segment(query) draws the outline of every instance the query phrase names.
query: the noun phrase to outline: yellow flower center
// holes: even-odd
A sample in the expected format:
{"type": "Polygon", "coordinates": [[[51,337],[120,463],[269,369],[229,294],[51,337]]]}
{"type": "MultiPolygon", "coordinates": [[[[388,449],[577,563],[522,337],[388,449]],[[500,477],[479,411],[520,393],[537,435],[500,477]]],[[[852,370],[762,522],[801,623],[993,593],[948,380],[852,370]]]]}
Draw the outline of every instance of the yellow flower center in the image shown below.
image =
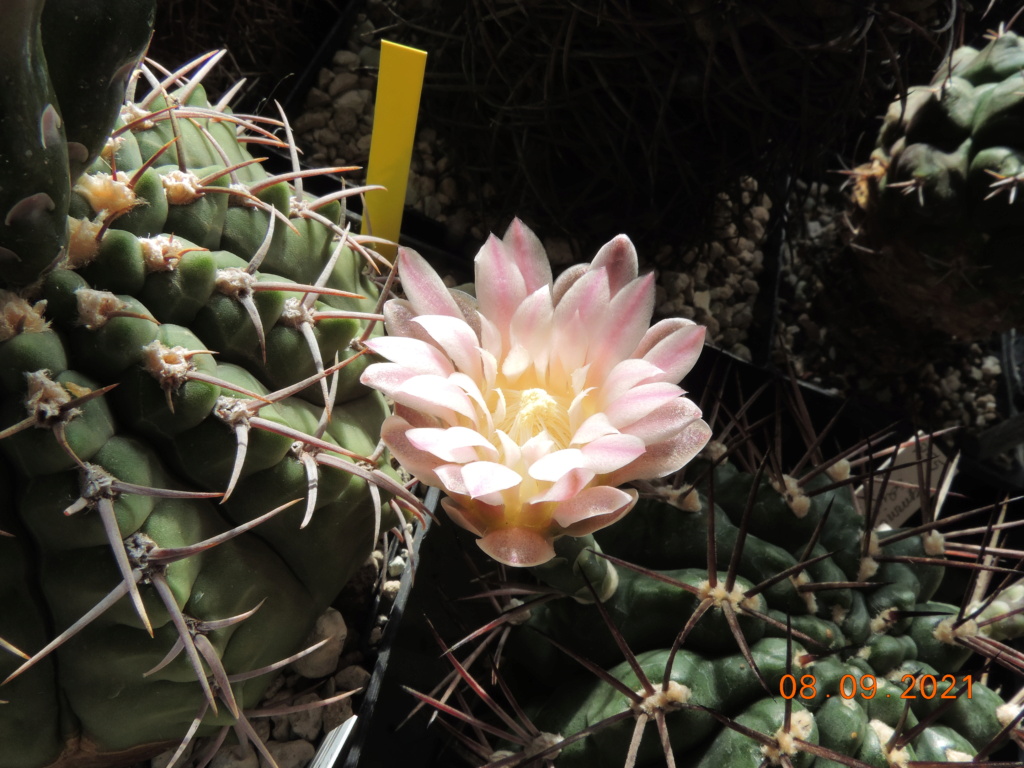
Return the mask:
{"type": "Polygon", "coordinates": [[[567,405],[540,387],[523,390],[505,390],[506,412],[504,420],[497,427],[506,432],[513,441],[521,445],[531,438],[544,432],[555,442],[558,448],[567,448],[571,437],[568,409],[567,405]]]}

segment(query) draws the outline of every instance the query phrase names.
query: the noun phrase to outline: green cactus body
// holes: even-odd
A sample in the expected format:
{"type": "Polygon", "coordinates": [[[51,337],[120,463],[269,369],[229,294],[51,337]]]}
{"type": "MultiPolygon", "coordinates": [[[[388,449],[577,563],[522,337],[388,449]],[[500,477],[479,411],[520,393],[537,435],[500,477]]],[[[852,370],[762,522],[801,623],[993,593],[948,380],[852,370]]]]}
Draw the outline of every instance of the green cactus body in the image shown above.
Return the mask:
{"type": "MultiPolygon", "coordinates": [[[[515,624],[506,630],[498,673],[507,681],[505,690],[541,735],[526,743],[510,731],[503,748],[481,763],[488,766],[529,765],[528,756],[549,758],[555,766],[658,766],[666,764],[729,768],[873,766],[895,768],[916,760],[938,765],[985,758],[1020,734],[1024,710],[1012,690],[997,691],[986,684],[980,660],[1017,653],[1003,642],[1020,637],[1021,586],[1003,584],[993,599],[962,607],[937,600],[948,563],[942,525],[932,524],[913,529],[874,529],[875,503],[854,493],[845,460],[807,470],[803,478],[746,472],[731,462],[714,464],[699,460],[686,469],[692,488],[679,477],[647,486],[648,494],[623,520],[594,534],[593,550],[603,552],[619,576],[615,592],[594,605],[597,595],[571,591],[544,566],[534,570],[541,580],[566,592],[566,597],[508,608],[515,624]]],[[[588,571],[587,582],[594,582],[592,560],[573,566],[572,552],[590,553],[576,541],[563,547],[555,542],[566,573],[588,571]]]]}
{"type": "Polygon", "coordinates": [[[939,329],[963,338],[980,338],[1021,324],[1019,251],[1024,238],[1024,195],[1019,194],[1024,178],[1024,145],[1020,144],[1024,120],[1024,82],[1020,64],[1024,59],[1024,38],[1000,28],[983,49],[961,48],[941,67],[930,84],[911,87],[904,100],[895,101],[887,112],[871,162],[857,169],[857,200],[862,212],[858,236],[865,273],[873,289],[907,321],[939,329]]]}
{"type": "Polygon", "coordinates": [[[4,69],[3,97],[23,100],[0,111],[5,146],[0,205],[11,209],[0,235],[0,492],[0,609],[0,680],[0,744],[0,768],[124,764],[180,743],[197,717],[200,737],[243,720],[273,676],[244,677],[297,652],[320,614],[370,552],[379,523],[379,493],[404,492],[385,470],[376,445],[388,409],[382,396],[357,383],[364,363],[356,350],[376,312],[375,269],[346,231],[339,202],[314,200],[253,164],[245,142],[257,124],[209,102],[198,80],[168,82],[167,91],[121,107],[126,79],[148,41],[152,2],[52,2],[40,18],[41,3],[4,3],[0,55],[9,64],[29,47],[32,55],[4,69]],[[12,167],[14,150],[38,141],[48,105],[61,109],[62,132],[43,133],[43,154],[29,168],[12,167]],[[77,64],[101,33],[117,41],[81,69],[77,64]],[[52,201],[33,214],[12,190],[52,201]],[[67,45],[68,23],[79,43],[67,45]],[[43,45],[55,77],[51,88],[43,45]]]}

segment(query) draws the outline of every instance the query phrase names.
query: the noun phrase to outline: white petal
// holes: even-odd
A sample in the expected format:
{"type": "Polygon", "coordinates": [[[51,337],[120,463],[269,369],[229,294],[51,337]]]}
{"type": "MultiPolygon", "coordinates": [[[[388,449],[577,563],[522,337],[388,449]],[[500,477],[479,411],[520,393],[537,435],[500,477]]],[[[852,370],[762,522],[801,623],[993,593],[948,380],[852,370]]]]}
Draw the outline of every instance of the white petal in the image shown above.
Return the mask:
{"type": "Polygon", "coordinates": [[[657,444],[649,445],[646,452],[629,465],[608,475],[604,480],[609,484],[618,485],[632,480],[662,477],[677,471],[687,464],[704,446],[710,438],[711,430],[703,420],[695,420],[675,436],[657,444]]]}
{"type": "Polygon", "coordinates": [[[526,348],[520,345],[513,345],[504,359],[501,366],[501,374],[513,384],[532,363],[531,357],[526,348]]]}
{"type": "Polygon", "coordinates": [[[664,380],[675,383],[681,380],[692,368],[699,356],[704,344],[706,329],[684,318],[672,318],[660,321],[648,330],[634,354],[648,361],[665,372],[664,380]]]}
{"type": "Polygon", "coordinates": [[[462,476],[468,495],[475,499],[481,499],[488,503],[495,503],[488,500],[492,495],[519,485],[522,481],[522,477],[516,472],[503,464],[487,461],[478,461],[462,466],[462,476]]]}
{"type": "Polygon", "coordinates": [[[694,402],[685,397],[680,397],[663,404],[646,416],[623,429],[625,433],[639,437],[649,446],[670,438],[689,426],[691,422],[701,418],[701,410],[694,402]]]}
{"type": "Polygon", "coordinates": [[[594,478],[594,472],[588,469],[581,468],[570,471],[539,495],[529,499],[529,503],[558,502],[563,502],[579,494],[594,478]]]}
{"type": "Polygon", "coordinates": [[[591,382],[597,384],[614,365],[632,354],[648,330],[655,303],[654,273],[649,273],[627,285],[613,297],[603,316],[602,321],[597,331],[600,345],[592,345],[589,357],[591,361],[591,382]]]}
{"type": "Polygon", "coordinates": [[[395,401],[446,420],[452,424],[455,420],[452,414],[460,414],[475,421],[476,415],[472,402],[465,392],[445,378],[435,376],[417,375],[408,379],[390,393],[395,401]]]}
{"type": "Polygon", "coordinates": [[[619,235],[600,248],[592,261],[591,269],[603,268],[607,270],[610,289],[613,296],[638,275],[638,259],[636,249],[627,235],[619,235]]]}
{"type": "Polygon", "coordinates": [[[416,252],[406,248],[401,248],[398,255],[399,273],[403,288],[413,309],[417,315],[446,315],[462,319],[462,312],[439,276],[424,258],[416,252]]]}
{"type": "Polygon", "coordinates": [[[468,492],[462,474],[463,464],[441,464],[435,468],[434,472],[440,482],[440,487],[444,489],[449,495],[456,496],[467,496],[468,492]]]}
{"type": "Polygon", "coordinates": [[[515,527],[498,529],[490,532],[477,541],[478,546],[491,558],[506,565],[518,567],[538,566],[554,558],[555,552],[550,537],[532,529],[515,527]]]}
{"type": "Polygon", "coordinates": [[[574,497],[558,505],[553,518],[561,527],[572,530],[572,535],[582,535],[579,531],[586,523],[598,524],[587,532],[601,528],[618,518],[632,507],[637,497],[635,490],[631,493],[610,486],[599,486],[586,489],[574,497]],[[615,516],[610,520],[600,521],[607,516],[615,516]]]}
{"type": "Polygon", "coordinates": [[[397,336],[382,336],[367,340],[365,344],[372,352],[408,369],[413,373],[446,376],[453,372],[452,362],[433,345],[417,339],[397,336]]]}
{"type": "Polygon", "coordinates": [[[549,437],[546,432],[530,437],[520,448],[522,460],[527,466],[531,466],[544,457],[551,453],[555,443],[549,437]]]}
{"type": "Polygon", "coordinates": [[[627,465],[645,452],[646,448],[645,442],[636,436],[625,434],[616,434],[602,437],[583,446],[582,450],[587,462],[587,467],[597,474],[606,474],[621,468],[627,465]]]}
{"type": "Polygon", "coordinates": [[[395,363],[374,363],[367,367],[360,376],[361,383],[379,391],[390,397],[394,397],[394,393],[400,389],[407,381],[421,374],[405,366],[395,363]]]}
{"type": "Polygon", "coordinates": [[[515,311],[528,295],[524,278],[514,260],[514,254],[510,253],[504,243],[492,234],[482,247],[475,258],[476,292],[481,313],[492,321],[507,342],[509,323],[515,311]]]}
{"type": "Polygon", "coordinates": [[[554,482],[558,480],[571,470],[579,468],[587,468],[587,463],[581,449],[564,449],[548,454],[529,466],[528,472],[531,477],[537,480],[554,482]]]}
{"type": "Polygon", "coordinates": [[[502,340],[502,336],[494,324],[486,317],[481,314],[480,321],[480,333],[481,347],[489,352],[496,359],[501,359],[506,348],[502,340]]]}
{"type": "Polygon", "coordinates": [[[501,447],[501,462],[507,466],[512,467],[518,467],[522,460],[522,452],[520,446],[514,441],[502,430],[494,430],[497,436],[501,447]]]}
{"type": "Polygon", "coordinates": [[[612,434],[617,434],[619,430],[612,426],[608,419],[606,414],[599,412],[588,418],[576,431],[571,440],[571,445],[580,445],[585,444],[604,436],[612,434]]]}
{"type": "Polygon", "coordinates": [[[483,378],[482,382],[485,388],[489,389],[493,387],[495,383],[497,372],[497,361],[493,354],[485,349],[481,348],[480,352],[483,378]]]}
{"type": "Polygon", "coordinates": [[[479,379],[482,373],[479,350],[479,340],[471,328],[460,318],[436,315],[417,316],[414,321],[422,327],[455,364],[459,370],[474,378],[479,379]]]}
{"type": "Polygon", "coordinates": [[[645,360],[633,358],[623,360],[613,367],[599,388],[604,403],[612,402],[633,388],[642,384],[657,381],[664,381],[664,370],[645,360]]]}
{"type": "Polygon", "coordinates": [[[382,426],[381,437],[393,455],[409,473],[428,485],[437,486],[442,482],[436,472],[442,462],[434,456],[418,449],[409,442],[407,434],[410,429],[410,423],[396,414],[387,418],[382,426]]]}
{"type": "Polygon", "coordinates": [[[420,449],[431,453],[443,461],[463,464],[480,460],[478,448],[483,450],[491,458],[497,458],[497,449],[479,433],[466,427],[456,426],[445,429],[437,428],[416,428],[408,430],[407,437],[410,443],[420,449]]]}
{"type": "Polygon", "coordinates": [[[527,350],[532,364],[541,377],[546,372],[552,339],[552,325],[553,307],[550,294],[550,286],[545,285],[529,296],[516,310],[511,320],[510,342],[514,347],[518,345],[527,350]]]}
{"type": "Polygon", "coordinates": [[[635,387],[605,407],[605,411],[611,423],[621,430],[647,415],[663,404],[682,395],[682,391],[678,386],[664,382],[656,382],[635,387]]]}
{"type": "Polygon", "coordinates": [[[591,324],[596,322],[608,308],[611,297],[609,292],[607,275],[604,270],[594,270],[586,273],[572,285],[555,307],[552,324],[557,329],[566,327],[572,318],[578,315],[583,320],[586,334],[593,331],[595,326],[591,324]]]}
{"type": "Polygon", "coordinates": [[[510,224],[502,240],[507,253],[511,255],[516,266],[523,277],[527,292],[531,293],[543,286],[549,286],[552,282],[552,275],[550,261],[539,238],[517,216],[510,224]]]}

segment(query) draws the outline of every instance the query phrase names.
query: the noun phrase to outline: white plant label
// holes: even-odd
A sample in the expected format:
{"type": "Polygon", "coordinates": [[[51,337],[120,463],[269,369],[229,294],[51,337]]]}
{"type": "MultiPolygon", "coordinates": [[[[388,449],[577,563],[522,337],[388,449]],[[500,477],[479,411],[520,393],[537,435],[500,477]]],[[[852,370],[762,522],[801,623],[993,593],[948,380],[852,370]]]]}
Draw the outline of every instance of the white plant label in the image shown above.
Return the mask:
{"type": "MultiPolygon", "coordinates": [[[[901,444],[894,455],[885,460],[880,466],[874,482],[875,493],[879,490],[886,469],[890,466],[895,467],[889,475],[876,521],[876,527],[900,527],[922,506],[922,477],[930,484],[929,494],[934,500],[934,508],[937,512],[942,506],[957,468],[959,454],[949,457],[925,433],[918,433],[918,439],[911,439],[901,444]]],[[[855,493],[863,508],[867,508],[866,488],[863,484],[855,493]]]]}

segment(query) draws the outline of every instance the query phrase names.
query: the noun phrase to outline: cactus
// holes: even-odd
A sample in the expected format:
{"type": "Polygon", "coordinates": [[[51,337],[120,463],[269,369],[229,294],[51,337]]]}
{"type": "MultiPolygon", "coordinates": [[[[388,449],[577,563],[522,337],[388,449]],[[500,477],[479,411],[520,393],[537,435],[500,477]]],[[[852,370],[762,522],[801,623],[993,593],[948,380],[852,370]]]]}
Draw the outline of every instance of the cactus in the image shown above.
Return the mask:
{"type": "MultiPolygon", "coordinates": [[[[712,422],[717,439],[682,473],[639,486],[644,496],[624,520],[595,534],[591,546],[557,540],[552,571],[574,575],[581,592],[552,587],[550,573],[534,568],[539,585],[523,574],[494,573],[485,578],[487,595],[505,601],[497,618],[451,647],[441,644],[456,668],[448,681],[429,692],[412,692],[421,702],[470,727],[459,733],[460,746],[473,765],[506,768],[510,766],[750,766],[875,766],[940,765],[1005,759],[998,749],[1023,738],[1024,696],[986,682],[999,665],[1020,677],[1024,668],[1010,638],[1021,637],[1020,551],[990,546],[1001,526],[980,525],[987,539],[979,548],[954,529],[991,508],[940,517],[942,492],[923,494],[922,524],[893,530],[880,525],[883,497],[898,483],[891,470],[871,466],[893,453],[874,437],[825,460],[819,452],[827,437],[807,433],[810,446],[791,474],[781,472],[783,458],[741,414],[726,428],[712,422]],[[941,591],[942,578],[955,564],[975,574],[962,604],[956,587],[941,591]],[[615,568],[618,584],[612,596],[598,599],[597,585],[607,567],[615,568]],[[487,705],[472,709],[464,703],[478,696],[487,705]],[[489,689],[491,674],[502,682],[489,689]]],[[[933,490],[947,479],[931,473],[932,449],[924,438],[914,455],[914,440],[904,444],[897,467],[920,465],[921,484],[933,490]]]]}
{"type": "Polygon", "coordinates": [[[0,93],[0,211],[0,639],[0,767],[5,768],[123,764],[231,726],[262,748],[246,717],[281,662],[295,656],[318,617],[373,548],[383,504],[417,503],[394,478],[377,443],[387,403],[359,383],[364,340],[377,332],[377,278],[390,268],[344,224],[343,201],[360,187],[317,198],[302,191],[302,176],[345,169],[269,175],[247,149],[254,145],[291,146],[287,122],[232,114],[226,99],[211,104],[200,83],[221,54],[207,54],[172,74],[139,61],[149,39],[154,4],[148,0],[19,0],[0,4],[0,50],[5,80],[0,93]]]}
{"type": "Polygon", "coordinates": [[[1024,179],[1024,150],[1019,131],[1024,92],[1024,39],[1002,27],[989,34],[985,48],[960,47],[942,64],[929,84],[912,87],[889,107],[869,162],[854,170],[854,196],[859,212],[859,226],[855,242],[866,277],[873,289],[907,321],[969,339],[982,337],[1017,326],[1024,318],[1018,298],[1024,281],[1017,259],[1024,236],[1024,197],[1017,192],[1024,179]]]}
{"type": "Polygon", "coordinates": [[[1024,673],[1023,659],[1012,643],[1024,633],[1020,553],[998,541],[1007,523],[980,525],[981,545],[968,540],[970,516],[995,510],[939,515],[951,480],[933,469],[933,439],[912,439],[887,468],[876,464],[897,452],[875,435],[825,460],[826,433],[816,434],[798,389],[758,420],[756,396],[731,415],[720,403],[698,409],[674,383],[694,365],[704,333],[686,320],[664,319],[649,329],[651,276],[637,277],[635,252],[625,236],[611,241],[589,265],[576,265],[553,282],[539,241],[517,220],[502,240],[492,238],[476,257],[477,296],[448,290],[421,258],[407,252],[397,259],[406,297],[384,307],[389,337],[368,344],[389,361],[368,367],[362,379],[395,398],[396,412],[381,434],[408,472],[450,494],[443,505],[450,519],[477,537],[478,547],[500,565],[480,596],[505,603],[499,615],[443,651],[456,669],[432,692],[412,692],[424,703],[470,727],[457,734],[474,765],[626,766],[875,767],[986,762],[1011,739],[1024,740],[1024,691],[1014,697],[988,684],[994,667],[1024,673]],[[921,506],[921,523],[906,527],[882,505],[887,492],[908,482],[893,472],[909,467],[921,506]],[[795,422],[808,450],[791,465],[781,451],[781,426],[795,422]],[[948,571],[974,574],[967,590],[939,591],[948,571]],[[473,713],[466,702],[475,696],[494,717],[473,713]],[[487,664],[493,685],[468,667],[487,664]],[[763,435],[763,423],[780,425],[778,434],[763,435]]]}

